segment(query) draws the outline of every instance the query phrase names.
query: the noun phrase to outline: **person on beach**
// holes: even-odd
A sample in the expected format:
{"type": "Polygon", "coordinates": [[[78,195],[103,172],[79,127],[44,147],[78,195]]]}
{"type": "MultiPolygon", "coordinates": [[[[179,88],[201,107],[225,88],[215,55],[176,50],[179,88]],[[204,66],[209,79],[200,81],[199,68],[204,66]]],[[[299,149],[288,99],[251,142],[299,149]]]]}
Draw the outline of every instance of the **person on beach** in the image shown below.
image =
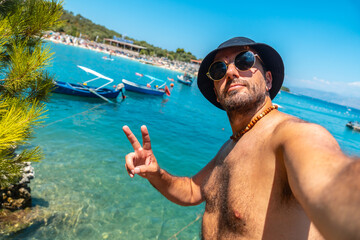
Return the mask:
{"type": "Polygon", "coordinates": [[[280,89],[284,79],[284,69],[283,62],[278,52],[268,45],[242,37],[236,37],[224,42],[216,49],[208,54],[201,63],[198,75],[198,87],[207,100],[217,107],[226,111],[233,133],[216,155],[201,171],[191,178],[174,176],[161,169],[152,150],[149,134],[145,125],[141,127],[143,144],[142,146],[126,125],[122,128],[135,151],[125,156],[126,162],[125,166],[130,177],[138,175],[145,178],[162,194],[171,201],[182,206],[190,206],[206,202],[202,223],[202,239],[360,239],[360,162],[343,154],[338,144],[331,134],[321,126],[307,122],[281,112],[273,105],[272,101],[280,89]]]}

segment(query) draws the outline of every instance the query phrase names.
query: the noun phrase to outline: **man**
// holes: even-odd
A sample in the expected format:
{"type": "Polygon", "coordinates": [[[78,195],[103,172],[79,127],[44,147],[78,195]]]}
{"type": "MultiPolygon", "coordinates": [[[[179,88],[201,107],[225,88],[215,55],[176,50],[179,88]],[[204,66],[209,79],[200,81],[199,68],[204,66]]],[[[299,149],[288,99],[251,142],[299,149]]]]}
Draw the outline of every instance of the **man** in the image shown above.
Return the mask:
{"type": "Polygon", "coordinates": [[[145,126],[141,127],[143,147],[127,126],[122,127],[135,151],[127,155],[125,167],[132,178],[136,173],[145,178],[168,199],[183,206],[195,205],[205,201],[206,205],[202,225],[202,234],[205,239],[360,239],[360,161],[356,161],[344,155],[334,138],[321,126],[305,122],[297,118],[277,111],[271,100],[275,97],[282,85],[284,74],[283,62],[279,54],[271,47],[265,44],[255,42],[247,38],[239,37],[226,41],[205,57],[200,66],[198,77],[198,86],[204,96],[214,105],[226,111],[232,128],[233,134],[216,155],[201,171],[191,178],[173,176],[160,168],[151,149],[150,137],[145,126]]]}

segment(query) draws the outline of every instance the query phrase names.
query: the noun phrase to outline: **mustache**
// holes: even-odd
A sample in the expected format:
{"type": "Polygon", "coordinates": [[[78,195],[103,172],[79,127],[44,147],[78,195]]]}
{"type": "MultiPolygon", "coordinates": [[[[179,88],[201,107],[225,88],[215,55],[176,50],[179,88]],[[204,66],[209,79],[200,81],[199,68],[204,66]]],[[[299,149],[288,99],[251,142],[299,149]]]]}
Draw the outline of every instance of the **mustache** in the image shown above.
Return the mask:
{"type": "Polygon", "coordinates": [[[236,79],[238,78],[234,79],[231,81],[226,82],[225,89],[224,87],[224,92],[227,92],[231,85],[234,84],[240,84],[245,86],[248,87],[249,85],[248,81],[241,79],[236,79]]]}

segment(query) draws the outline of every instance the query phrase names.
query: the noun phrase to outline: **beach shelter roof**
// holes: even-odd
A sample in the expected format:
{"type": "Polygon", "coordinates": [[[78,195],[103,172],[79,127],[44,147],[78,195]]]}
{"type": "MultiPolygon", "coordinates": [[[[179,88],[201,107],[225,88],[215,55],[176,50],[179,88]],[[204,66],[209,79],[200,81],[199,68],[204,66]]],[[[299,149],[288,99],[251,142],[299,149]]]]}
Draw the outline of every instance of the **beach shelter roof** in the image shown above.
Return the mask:
{"type": "Polygon", "coordinates": [[[146,47],[141,46],[125,42],[112,39],[106,38],[104,38],[104,41],[107,41],[111,43],[111,42],[116,43],[120,45],[129,46],[127,47],[138,49],[146,49],[146,47]]]}

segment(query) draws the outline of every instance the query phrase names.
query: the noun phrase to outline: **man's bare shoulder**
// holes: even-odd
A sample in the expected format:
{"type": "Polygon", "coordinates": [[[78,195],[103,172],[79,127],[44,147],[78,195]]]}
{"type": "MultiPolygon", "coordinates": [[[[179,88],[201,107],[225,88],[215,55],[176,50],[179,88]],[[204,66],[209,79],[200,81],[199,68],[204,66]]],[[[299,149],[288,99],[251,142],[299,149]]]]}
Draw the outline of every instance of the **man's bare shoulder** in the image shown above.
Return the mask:
{"type": "Polygon", "coordinates": [[[283,146],[286,144],[294,145],[298,148],[313,148],[326,149],[334,151],[340,151],[340,147],[335,139],[328,130],[321,125],[305,121],[296,117],[283,113],[279,113],[280,120],[278,121],[273,133],[273,138],[276,143],[283,146]]]}
{"type": "Polygon", "coordinates": [[[278,112],[277,117],[278,118],[277,125],[275,130],[278,131],[291,127],[291,128],[298,125],[309,124],[311,124],[310,123],[306,121],[292,115],[287,114],[282,112],[278,112]]]}
{"type": "Polygon", "coordinates": [[[283,134],[287,132],[292,133],[300,132],[305,130],[308,131],[319,131],[328,132],[325,128],[318,124],[312,123],[299,118],[291,115],[279,112],[279,114],[277,124],[274,130],[275,135],[276,134],[283,134]]]}

